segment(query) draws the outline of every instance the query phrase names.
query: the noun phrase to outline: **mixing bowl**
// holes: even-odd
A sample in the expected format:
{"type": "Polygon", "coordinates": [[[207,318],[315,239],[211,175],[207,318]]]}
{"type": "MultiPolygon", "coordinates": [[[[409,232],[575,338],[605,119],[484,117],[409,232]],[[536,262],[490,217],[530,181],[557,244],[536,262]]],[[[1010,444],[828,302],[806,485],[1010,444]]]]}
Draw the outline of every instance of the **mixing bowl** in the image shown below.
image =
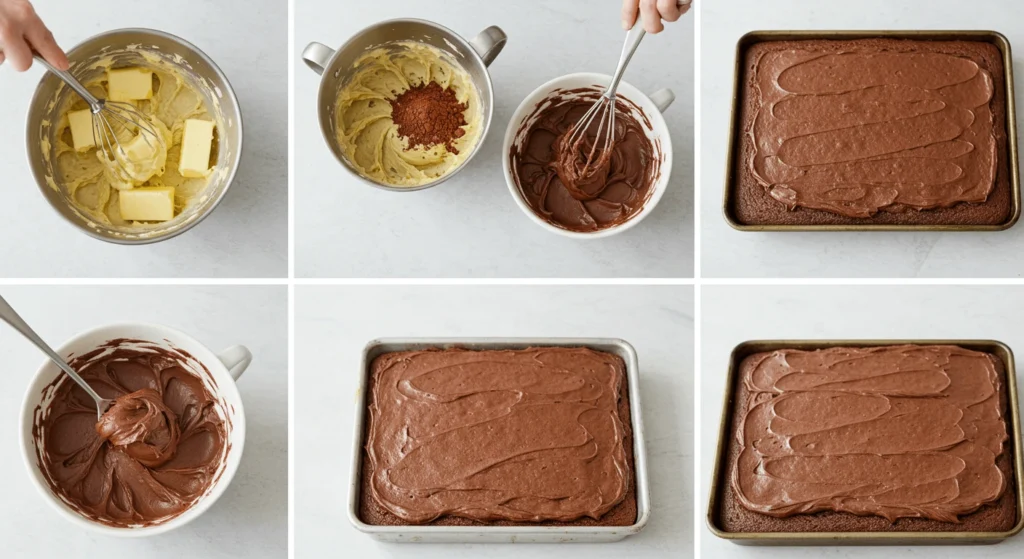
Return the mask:
{"type": "Polygon", "coordinates": [[[76,94],[57,77],[48,73],[40,80],[28,111],[26,135],[28,161],[40,190],[54,209],[68,221],[86,233],[101,240],[123,244],[145,244],[169,239],[190,229],[211,213],[225,195],[234,178],[240,162],[243,135],[241,114],[237,99],[226,77],[210,58],[193,45],[174,35],[150,29],[121,29],[100,34],[86,40],[68,51],[72,74],[85,83],[105,71],[98,63],[109,58],[113,60],[113,67],[149,65],[143,55],[156,56],[161,62],[171,66],[204,97],[217,128],[217,161],[205,191],[172,220],[148,226],[116,225],[101,223],[71,204],[66,190],[59,182],[56,163],[54,138],[61,120],[61,111],[69,97],[76,94]]]}
{"type": "Polygon", "coordinates": [[[556,226],[539,216],[530,206],[525,199],[509,154],[526,140],[530,126],[539,115],[538,108],[556,94],[571,98],[580,96],[569,92],[584,90],[602,90],[612,77],[603,74],[577,73],[558,77],[540,86],[524,99],[511,118],[505,136],[503,148],[503,170],[509,190],[516,203],[528,218],[541,227],[553,233],[570,238],[583,239],[603,238],[623,232],[636,225],[651,213],[662,197],[669,183],[672,165],[672,147],[670,133],[662,115],[676,98],[670,89],[660,89],[649,96],[623,80],[620,84],[617,94],[631,103],[633,115],[655,147],[655,157],[661,158],[650,196],[646,201],[641,211],[626,221],[614,226],[589,232],[572,231],[556,226]]]}
{"type": "Polygon", "coordinates": [[[377,23],[358,32],[336,51],[321,43],[312,42],[303,51],[303,59],[308,66],[322,76],[317,103],[321,130],[327,145],[341,165],[355,177],[373,186],[392,191],[417,191],[435,186],[449,179],[468,164],[485,140],[492,117],[493,103],[492,83],[487,68],[504,47],[507,37],[501,29],[495,26],[487,27],[470,42],[448,28],[429,21],[414,19],[397,19],[377,23]],[[459,167],[429,183],[412,187],[395,186],[375,181],[363,176],[345,156],[338,141],[336,129],[336,106],[340,90],[351,77],[357,60],[365,53],[392,43],[406,41],[420,42],[434,47],[446,53],[469,74],[480,97],[483,123],[480,137],[470,154],[459,167]]]}
{"type": "MultiPolygon", "coordinates": [[[[100,327],[78,335],[55,350],[66,358],[89,354],[115,340],[117,348],[145,348],[153,346],[182,353],[189,357],[181,364],[202,380],[217,402],[216,411],[225,421],[227,443],[214,482],[200,498],[181,514],[146,525],[130,527],[114,527],[92,519],[61,497],[53,490],[41,458],[47,433],[43,427],[43,416],[52,401],[57,385],[72,381],[49,360],[43,362],[29,386],[23,402],[20,421],[21,450],[30,478],[46,501],[52,505],[59,514],[75,524],[103,535],[134,538],[158,535],[182,526],[203,514],[227,489],[240,463],[244,446],[246,426],[244,410],[236,383],[252,361],[252,353],[243,346],[233,346],[216,354],[187,334],[162,325],[139,323],[125,323],[100,327]]],[[[92,358],[99,358],[112,350],[108,349],[92,358]]]]}

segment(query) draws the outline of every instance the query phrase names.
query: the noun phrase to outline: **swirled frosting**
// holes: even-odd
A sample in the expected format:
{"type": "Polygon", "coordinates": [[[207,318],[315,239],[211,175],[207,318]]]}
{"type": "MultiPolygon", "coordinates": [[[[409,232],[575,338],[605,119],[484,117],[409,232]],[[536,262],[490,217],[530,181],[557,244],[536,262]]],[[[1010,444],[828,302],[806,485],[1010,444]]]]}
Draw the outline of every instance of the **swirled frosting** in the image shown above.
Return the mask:
{"type": "Polygon", "coordinates": [[[228,447],[227,422],[218,411],[219,402],[192,368],[194,359],[184,351],[137,340],[115,339],[68,362],[101,397],[116,399],[98,423],[95,402],[63,373],[42,391],[45,403],[35,410],[33,433],[36,443],[37,460],[53,492],[83,516],[109,526],[122,527],[157,524],[185,512],[205,494],[218,477],[228,447]]]}
{"type": "Polygon", "coordinates": [[[423,524],[447,515],[482,521],[505,520],[528,522],[569,521],[585,517],[598,519],[625,498],[631,477],[623,442],[625,431],[616,409],[624,376],[624,361],[613,355],[584,348],[532,348],[523,350],[493,351],[446,350],[387,353],[374,360],[371,373],[374,377],[366,449],[372,477],[370,484],[373,499],[393,514],[410,523],[423,524]]]}
{"type": "Polygon", "coordinates": [[[997,167],[997,146],[990,102],[995,91],[991,74],[972,60],[949,54],[926,52],[897,52],[863,45],[848,51],[825,54],[811,50],[794,49],[763,53],[752,66],[752,84],[758,97],[756,113],[746,132],[755,149],[746,164],[759,184],[774,198],[791,209],[806,207],[864,219],[893,204],[920,210],[952,206],[962,202],[984,203],[994,187],[997,167]]]}
{"type": "Polygon", "coordinates": [[[180,436],[180,430],[176,414],[164,403],[161,393],[151,388],[145,388],[140,390],[118,397],[96,425],[96,429],[101,438],[118,447],[123,447],[124,452],[137,461],[147,467],[157,467],[169,461],[176,452],[180,436]]]}
{"type": "MultiPolygon", "coordinates": [[[[644,128],[651,128],[648,117],[638,105],[620,95],[615,102],[615,127],[610,139],[610,149],[604,150],[603,135],[598,139],[599,119],[586,130],[580,142],[569,142],[572,130],[599,98],[601,90],[593,88],[579,88],[571,90],[556,90],[537,105],[523,121],[508,156],[515,183],[525,202],[538,217],[557,227],[576,232],[594,232],[622,225],[640,214],[655,191],[655,184],[661,175],[662,150],[660,141],[648,138],[644,128]]],[[[606,112],[613,107],[606,105],[606,112]]]]}
{"type": "Polygon", "coordinates": [[[731,483],[742,505],[749,510],[777,517],[822,511],[832,511],[881,516],[893,522],[900,517],[919,517],[951,523],[1000,497],[1008,484],[996,463],[1009,436],[1000,402],[1001,381],[992,356],[954,346],[907,346],[864,348],[833,348],[816,351],[782,350],[758,355],[752,365],[744,369],[742,380],[749,393],[745,416],[735,436],[741,447],[731,483]]]}

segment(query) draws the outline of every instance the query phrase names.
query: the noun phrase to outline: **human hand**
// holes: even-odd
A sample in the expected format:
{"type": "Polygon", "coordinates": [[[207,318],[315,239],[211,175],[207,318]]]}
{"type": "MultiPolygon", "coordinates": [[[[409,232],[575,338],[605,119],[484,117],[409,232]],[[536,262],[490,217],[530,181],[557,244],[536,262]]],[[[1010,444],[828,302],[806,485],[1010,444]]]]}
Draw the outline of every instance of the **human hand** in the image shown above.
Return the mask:
{"type": "Polygon", "coordinates": [[[36,13],[31,3],[27,0],[0,0],[0,65],[7,59],[16,71],[25,71],[31,66],[34,52],[38,52],[45,60],[60,70],[68,70],[69,64],[66,54],[56,43],[52,34],[36,13]]]}
{"type": "Polygon", "coordinates": [[[664,28],[662,21],[674,22],[689,10],[692,0],[623,0],[622,11],[623,29],[631,29],[637,21],[638,14],[642,15],[642,22],[646,32],[654,34],[661,32],[664,28]]]}

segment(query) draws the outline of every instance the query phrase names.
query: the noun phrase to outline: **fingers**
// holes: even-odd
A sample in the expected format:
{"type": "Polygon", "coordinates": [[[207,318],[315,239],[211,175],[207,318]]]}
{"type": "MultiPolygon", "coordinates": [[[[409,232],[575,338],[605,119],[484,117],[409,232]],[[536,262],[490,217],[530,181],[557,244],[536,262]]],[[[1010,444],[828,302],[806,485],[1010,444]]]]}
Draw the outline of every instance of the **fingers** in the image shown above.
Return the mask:
{"type": "Polygon", "coordinates": [[[627,30],[632,28],[636,21],[639,8],[639,4],[640,0],[623,0],[621,17],[622,17],[623,28],[627,30]]]}
{"type": "Polygon", "coordinates": [[[6,58],[4,52],[2,51],[0,51],[0,64],[1,66],[4,62],[6,58]]]}
{"type": "Polygon", "coordinates": [[[683,12],[681,10],[678,4],[677,0],[658,0],[657,4],[658,10],[662,19],[669,22],[675,22],[680,18],[683,12]]]}
{"type": "Polygon", "coordinates": [[[30,67],[32,60],[32,53],[30,48],[23,37],[6,31],[6,29],[0,29],[0,46],[2,46],[6,59],[14,70],[21,72],[26,70],[30,67]]]}
{"type": "Polygon", "coordinates": [[[26,37],[33,48],[48,62],[60,70],[68,70],[69,66],[69,62],[65,53],[57,44],[52,34],[40,20],[30,27],[26,33],[26,37]]]}
{"type": "Polygon", "coordinates": [[[657,0],[641,0],[640,5],[641,18],[646,32],[654,34],[661,32],[664,28],[661,21],[661,17],[658,11],[657,0]]]}

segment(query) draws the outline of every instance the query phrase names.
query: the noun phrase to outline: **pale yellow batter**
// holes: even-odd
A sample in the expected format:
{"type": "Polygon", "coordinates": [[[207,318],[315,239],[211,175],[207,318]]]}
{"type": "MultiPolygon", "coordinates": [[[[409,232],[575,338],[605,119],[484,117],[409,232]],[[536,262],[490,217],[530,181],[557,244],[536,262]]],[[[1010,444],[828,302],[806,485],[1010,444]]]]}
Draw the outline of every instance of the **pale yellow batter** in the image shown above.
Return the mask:
{"type": "MultiPolygon", "coordinates": [[[[74,148],[69,125],[68,112],[89,107],[83,100],[73,95],[60,112],[61,118],[54,136],[54,155],[56,159],[57,181],[74,207],[97,222],[109,225],[144,227],[155,224],[127,221],[121,217],[117,192],[135,187],[168,186],[175,188],[175,216],[200,197],[210,181],[210,177],[185,178],[178,171],[184,124],[187,119],[214,120],[202,96],[177,72],[148,53],[142,53],[152,64],[144,67],[153,70],[155,79],[153,97],[148,100],[133,101],[134,105],[150,120],[150,126],[164,138],[164,142],[136,142],[133,149],[128,149],[135,135],[129,130],[117,130],[125,154],[122,159],[125,169],[113,162],[105,161],[102,150],[95,148],[79,151],[74,148]]],[[[101,77],[83,84],[98,98],[107,98],[106,72],[101,77]]],[[[48,151],[48,139],[44,139],[43,153],[48,151]]]]}
{"type": "Polygon", "coordinates": [[[482,112],[479,95],[468,73],[439,49],[417,42],[401,42],[365,54],[357,61],[354,75],[340,91],[336,111],[338,141],[345,156],[364,176],[387,185],[411,187],[429,183],[455,170],[470,156],[481,136],[482,112]],[[451,88],[460,102],[466,105],[464,135],[453,142],[458,154],[451,153],[444,145],[409,147],[407,140],[399,135],[397,126],[391,119],[391,101],[410,88],[436,81],[442,88],[451,88]]]}

